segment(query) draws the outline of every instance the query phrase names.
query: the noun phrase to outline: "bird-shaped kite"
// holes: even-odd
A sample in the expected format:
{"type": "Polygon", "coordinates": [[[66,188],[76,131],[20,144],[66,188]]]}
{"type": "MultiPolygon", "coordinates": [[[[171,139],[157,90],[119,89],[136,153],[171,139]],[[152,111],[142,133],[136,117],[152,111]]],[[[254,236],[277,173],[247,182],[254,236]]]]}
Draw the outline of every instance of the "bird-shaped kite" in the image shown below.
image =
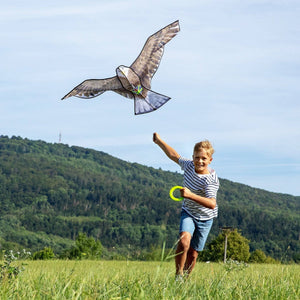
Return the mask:
{"type": "Polygon", "coordinates": [[[151,90],[151,81],[153,76],[157,70],[163,54],[165,44],[171,40],[180,30],[179,21],[177,20],[150,36],[147,40],[140,54],[130,67],[128,67],[121,65],[116,70],[116,76],[104,79],[89,79],[84,81],[62,98],[62,100],[72,96],[87,99],[96,97],[107,91],[113,91],[127,98],[134,99],[134,110],[136,115],[151,112],[157,109],[168,101],[170,97],[157,93],[151,90]]]}

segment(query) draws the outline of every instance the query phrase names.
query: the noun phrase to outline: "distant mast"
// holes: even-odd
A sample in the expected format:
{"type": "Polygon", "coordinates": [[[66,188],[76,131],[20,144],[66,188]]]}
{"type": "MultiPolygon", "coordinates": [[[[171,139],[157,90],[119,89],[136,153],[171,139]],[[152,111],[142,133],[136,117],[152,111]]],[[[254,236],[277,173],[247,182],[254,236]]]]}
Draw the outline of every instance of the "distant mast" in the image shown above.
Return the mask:
{"type": "Polygon", "coordinates": [[[61,143],[61,140],[62,136],[60,131],[59,136],[59,143],[61,143]]]}

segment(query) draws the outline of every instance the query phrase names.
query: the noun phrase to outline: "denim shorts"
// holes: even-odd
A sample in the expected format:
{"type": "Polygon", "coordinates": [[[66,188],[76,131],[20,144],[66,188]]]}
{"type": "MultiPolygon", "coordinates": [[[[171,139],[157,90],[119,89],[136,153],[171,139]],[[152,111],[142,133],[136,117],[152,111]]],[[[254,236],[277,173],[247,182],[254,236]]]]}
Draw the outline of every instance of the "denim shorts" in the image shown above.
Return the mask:
{"type": "Polygon", "coordinates": [[[183,232],[188,232],[190,233],[192,237],[190,246],[195,250],[198,251],[202,251],[204,247],[209,233],[213,223],[213,219],[205,220],[203,221],[197,220],[190,215],[184,210],[183,209],[181,213],[180,228],[180,233],[183,232]]]}

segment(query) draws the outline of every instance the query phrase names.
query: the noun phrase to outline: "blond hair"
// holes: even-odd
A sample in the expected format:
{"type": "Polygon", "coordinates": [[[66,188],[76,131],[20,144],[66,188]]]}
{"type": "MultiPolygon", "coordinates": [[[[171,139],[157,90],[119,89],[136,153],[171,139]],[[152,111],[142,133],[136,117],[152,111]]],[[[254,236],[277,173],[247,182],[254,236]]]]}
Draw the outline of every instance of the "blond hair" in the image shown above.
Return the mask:
{"type": "Polygon", "coordinates": [[[214,153],[214,149],[212,145],[208,140],[204,140],[204,141],[199,142],[195,144],[194,149],[194,153],[201,150],[201,149],[205,150],[210,157],[212,157],[213,153],[214,153]]]}

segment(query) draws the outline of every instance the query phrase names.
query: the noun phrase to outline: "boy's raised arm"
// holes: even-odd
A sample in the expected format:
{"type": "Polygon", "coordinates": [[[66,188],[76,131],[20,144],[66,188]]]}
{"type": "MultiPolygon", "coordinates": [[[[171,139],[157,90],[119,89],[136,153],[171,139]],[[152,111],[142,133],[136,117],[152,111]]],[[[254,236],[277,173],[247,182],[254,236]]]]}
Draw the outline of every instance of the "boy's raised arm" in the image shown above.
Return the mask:
{"type": "Polygon", "coordinates": [[[177,163],[178,163],[179,158],[180,156],[173,148],[163,141],[159,135],[160,134],[154,133],[153,135],[153,139],[154,143],[156,143],[165,153],[170,159],[177,163]]]}

